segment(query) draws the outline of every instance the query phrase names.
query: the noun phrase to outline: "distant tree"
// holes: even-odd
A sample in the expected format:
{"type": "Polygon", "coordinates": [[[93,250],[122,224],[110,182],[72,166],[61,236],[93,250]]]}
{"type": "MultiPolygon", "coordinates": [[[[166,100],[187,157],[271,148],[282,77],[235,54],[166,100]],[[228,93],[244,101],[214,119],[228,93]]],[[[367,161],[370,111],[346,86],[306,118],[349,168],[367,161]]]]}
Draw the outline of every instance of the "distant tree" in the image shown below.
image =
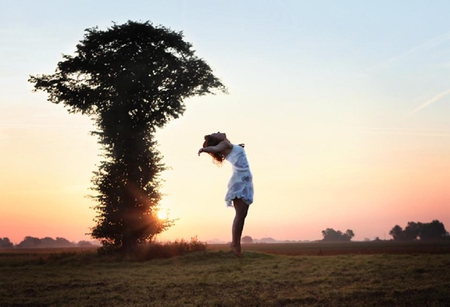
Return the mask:
{"type": "Polygon", "coordinates": [[[162,196],[159,190],[161,182],[160,173],[165,170],[155,137],[156,130],[184,113],[185,109],[184,100],[190,97],[212,93],[216,90],[226,91],[223,85],[213,74],[211,69],[205,61],[196,56],[191,44],[183,41],[183,34],[161,26],[156,28],[149,22],[128,22],[122,25],[115,24],[104,32],[96,28],[87,29],[83,40],[77,45],[76,56],[64,55],[54,74],[30,77],[29,81],[34,84],[35,90],[47,91],[49,101],[57,104],[62,103],[72,113],[80,113],[88,115],[94,119],[98,130],[92,133],[97,135],[104,151],[104,158],[92,180],[98,203],[94,208],[97,212],[96,223],[91,232],[93,238],[100,239],[103,245],[129,252],[133,251],[135,246],[152,240],[154,236],[165,230],[174,223],[170,219],[161,220],[156,216],[162,196]]]}
{"type": "Polygon", "coordinates": [[[430,223],[412,222],[408,222],[408,223],[404,230],[400,226],[396,225],[389,233],[393,237],[394,241],[411,241],[420,239],[425,241],[429,240],[433,240],[444,239],[446,232],[446,230],[443,223],[442,223],[437,220],[434,220],[430,223]]]}
{"type": "Polygon", "coordinates": [[[263,237],[265,238],[261,238],[259,241],[259,242],[264,243],[277,243],[277,240],[271,237],[263,237]]]}
{"type": "Polygon", "coordinates": [[[331,241],[335,242],[342,241],[352,241],[350,240],[354,237],[354,233],[353,231],[349,229],[344,233],[343,232],[339,230],[337,231],[332,228],[326,228],[328,229],[322,231],[323,241],[331,241]]]}
{"type": "Polygon", "coordinates": [[[40,246],[40,247],[49,248],[68,247],[72,247],[75,245],[66,239],[61,237],[56,237],[56,239],[54,239],[50,237],[46,237],[39,240],[41,241],[40,246]]]}
{"type": "Polygon", "coordinates": [[[52,248],[56,247],[56,242],[53,238],[49,237],[45,237],[41,239],[38,240],[42,241],[40,243],[40,247],[48,248],[52,248]]]}
{"type": "Polygon", "coordinates": [[[354,236],[354,232],[352,230],[348,229],[347,229],[345,233],[341,236],[342,241],[351,241],[351,240],[354,236]]]}
{"type": "Polygon", "coordinates": [[[447,233],[442,237],[444,241],[445,240],[449,240],[450,242],[450,234],[447,230],[447,233]]]}
{"type": "Polygon", "coordinates": [[[44,237],[46,238],[39,239],[41,240],[40,247],[51,248],[52,248],[56,247],[56,243],[55,239],[48,237],[44,237]]]}
{"type": "Polygon", "coordinates": [[[79,241],[77,244],[78,247],[91,247],[94,245],[91,242],[82,240],[83,241],[79,241]]]}
{"type": "Polygon", "coordinates": [[[339,241],[339,239],[342,234],[342,232],[341,231],[337,231],[332,228],[327,228],[326,230],[322,230],[323,241],[339,241]]]}
{"type": "Polygon", "coordinates": [[[14,246],[13,244],[8,237],[3,237],[5,238],[0,238],[0,248],[13,248],[14,246]]]}
{"type": "Polygon", "coordinates": [[[420,235],[422,227],[422,223],[408,222],[408,223],[404,230],[404,236],[406,241],[413,241],[418,239],[420,235]]]}
{"type": "Polygon", "coordinates": [[[243,238],[242,236],[242,240],[241,238],[243,244],[249,244],[253,243],[253,241],[252,237],[248,236],[244,236],[243,238]]]}
{"type": "Polygon", "coordinates": [[[35,237],[27,236],[26,236],[23,241],[22,241],[15,247],[20,248],[33,248],[42,247],[42,243],[41,239],[35,237]]]}
{"type": "Polygon", "coordinates": [[[390,230],[389,235],[391,235],[393,237],[394,241],[402,241],[404,240],[404,236],[402,227],[398,225],[396,225],[390,230]]]}
{"type": "Polygon", "coordinates": [[[430,240],[436,240],[443,239],[446,234],[447,233],[443,223],[442,223],[437,220],[434,220],[430,223],[426,223],[422,224],[422,226],[420,234],[420,239],[425,241],[430,240]]]}
{"type": "Polygon", "coordinates": [[[58,237],[54,239],[50,237],[39,238],[28,236],[23,239],[24,240],[17,245],[18,248],[48,248],[67,247],[71,247],[76,246],[65,238],[58,237]]]}
{"type": "Polygon", "coordinates": [[[60,237],[56,237],[56,241],[55,239],[56,245],[58,247],[71,247],[75,246],[75,244],[71,242],[64,238],[60,237]]]}

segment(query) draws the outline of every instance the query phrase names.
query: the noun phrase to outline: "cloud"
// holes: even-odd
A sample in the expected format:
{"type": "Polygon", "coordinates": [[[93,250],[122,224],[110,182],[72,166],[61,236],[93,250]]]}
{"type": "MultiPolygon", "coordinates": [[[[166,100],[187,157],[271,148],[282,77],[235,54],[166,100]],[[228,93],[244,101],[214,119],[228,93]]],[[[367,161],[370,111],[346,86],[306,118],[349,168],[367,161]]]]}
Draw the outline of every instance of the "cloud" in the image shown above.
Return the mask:
{"type": "Polygon", "coordinates": [[[385,68],[396,62],[400,61],[418,52],[429,50],[436,48],[440,45],[450,40],[450,34],[445,34],[431,39],[425,42],[413,47],[406,51],[397,55],[393,56],[387,60],[381,62],[376,64],[369,68],[369,71],[378,68],[385,68]]]}
{"type": "Polygon", "coordinates": [[[421,129],[398,128],[377,128],[373,127],[371,128],[364,128],[360,130],[362,133],[371,134],[393,135],[414,136],[427,136],[450,137],[450,130],[432,129],[425,130],[421,129]]]}
{"type": "Polygon", "coordinates": [[[422,109],[428,106],[438,100],[441,99],[449,94],[450,94],[450,89],[446,90],[447,91],[442,92],[428,100],[424,103],[419,106],[407,114],[406,113],[406,117],[408,117],[422,109]]]}
{"type": "Polygon", "coordinates": [[[450,40],[450,34],[445,34],[447,35],[442,35],[434,38],[414,47],[403,53],[399,55],[393,57],[388,60],[389,62],[393,62],[399,60],[419,51],[424,50],[428,50],[433,49],[437,47],[447,41],[450,40]]]}

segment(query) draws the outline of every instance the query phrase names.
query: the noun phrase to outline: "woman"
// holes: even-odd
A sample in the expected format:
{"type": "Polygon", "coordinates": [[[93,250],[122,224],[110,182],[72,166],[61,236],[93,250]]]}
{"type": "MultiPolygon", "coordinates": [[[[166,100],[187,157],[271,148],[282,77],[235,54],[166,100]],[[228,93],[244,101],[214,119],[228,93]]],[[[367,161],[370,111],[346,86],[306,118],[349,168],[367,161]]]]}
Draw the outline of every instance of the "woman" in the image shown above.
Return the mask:
{"type": "Polygon", "coordinates": [[[225,160],[229,161],[232,165],[233,169],[233,173],[228,185],[228,190],[225,199],[227,206],[234,206],[236,212],[232,227],[232,242],[230,246],[233,252],[237,257],[241,257],[241,238],[245,220],[249,206],[253,201],[253,188],[252,177],[243,144],[237,145],[233,145],[227,138],[225,133],[218,132],[205,136],[203,146],[198,152],[198,155],[205,152],[211,155],[215,163],[221,164],[225,160]]]}

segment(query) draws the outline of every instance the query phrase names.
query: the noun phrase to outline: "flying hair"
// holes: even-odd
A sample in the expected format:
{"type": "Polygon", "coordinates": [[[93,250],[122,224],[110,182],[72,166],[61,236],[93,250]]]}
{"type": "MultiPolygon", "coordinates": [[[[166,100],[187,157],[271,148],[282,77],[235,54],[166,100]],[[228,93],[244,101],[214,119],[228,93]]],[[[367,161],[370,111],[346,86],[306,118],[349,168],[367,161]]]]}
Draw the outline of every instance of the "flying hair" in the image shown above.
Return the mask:
{"type": "MultiPolygon", "coordinates": [[[[204,148],[211,146],[215,146],[217,145],[222,141],[210,135],[205,135],[204,138],[203,148],[204,148]]],[[[223,161],[225,160],[225,156],[221,153],[217,153],[213,154],[214,153],[207,153],[212,156],[213,160],[213,164],[214,163],[218,165],[222,165],[223,161]]]]}
{"type": "MultiPolygon", "coordinates": [[[[218,139],[211,135],[205,135],[204,138],[203,146],[201,147],[205,148],[210,146],[214,146],[218,145],[221,141],[222,140],[218,139]]],[[[223,161],[225,160],[225,156],[221,153],[207,153],[212,156],[213,160],[213,164],[214,163],[218,165],[222,165],[223,161]]],[[[245,146],[246,145],[242,143],[238,145],[241,146],[243,149],[245,146]]]]}

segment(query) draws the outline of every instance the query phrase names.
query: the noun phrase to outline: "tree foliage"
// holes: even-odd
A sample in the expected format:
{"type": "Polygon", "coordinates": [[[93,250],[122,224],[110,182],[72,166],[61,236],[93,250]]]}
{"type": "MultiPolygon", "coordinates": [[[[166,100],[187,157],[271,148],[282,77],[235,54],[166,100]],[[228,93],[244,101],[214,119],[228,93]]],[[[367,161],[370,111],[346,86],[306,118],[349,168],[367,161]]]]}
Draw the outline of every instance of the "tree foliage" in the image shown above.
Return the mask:
{"type": "Polygon", "coordinates": [[[433,221],[429,223],[413,222],[408,222],[407,226],[404,229],[398,225],[396,225],[390,230],[389,234],[393,237],[394,241],[408,241],[421,240],[425,241],[434,240],[438,240],[443,239],[447,232],[444,226],[444,224],[437,220],[433,220],[433,221]]]}
{"type": "Polygon", "coordinates": [[[253,238],[250,236],[243,236],[241,240],[243,244],[249,244],[253,243],[253,238]]]}
{"type": "Polygon", "coordinates": [[[165,168],[155,140],[156,129],[164,126],[169,120],[177,118],[185,112],[185,99],[197,95],[202,95],[226,90],[220,80],[214,76],[210,67],[206,62],[195,55],[191,44],[183,40],[183,34],[161,26],[157,27],[148,22],[134,22],[130,21],[122,25],[116,24],[104,31],[94,28],[87,29],[84,38],[76,47],[75,56],[64,55],[54,74],[31,76],[29,81],[34,84],[35,90],[41,90],[48,93],[48,100],[53,103],[62,103],[72,113],[80,113],[90,115],[95,121],[97,129],[94,133],[99,139],[104,151],[104,159],[93,177],[94,190],[98,193],[95,197],[98,203],[95,207],[97,215],[91,235],[95,238],[100,239],[104,245],[121,248],[128,251],[137,245],[151,240],[156,235],[173,224],[170,220],[159,220],[156,215],[162,195],[159,190],[161,182],[160,174],[165,168]]]}
{"type": "MultiPolygon", "coordinates": [[[[30,236],[26,236],[20,243],[14,246],[11,242],[9,247],[24,248],[53,248],[76,247],[89,247],[94,245],[90,242],[86,241],[80,241],[77,243],[68,241],[67,239],[61,237],[57,237],[54,239],[50,237],[40,238],[30,236]]],[[[0,240],[0,248],[1,246],[1,238],[0,240]]],[[[5,239],[10,240],[7,238],[3,238],[5,239]]]]}
{"type": "Polygon", "coordinates": [[[326,230],[322,230],[323,241],[345,242],[349,242],[354,237],[354,233],[353,231],[349,229],[344,233],[341,232],[343,231],[337,230],[337,231],[332,228],[327,228],[326,230]]]}
{"type": "Polygon", "coordinates": [[[394,240],[399,241],[403,240],[403,230],[401,226],[397,225],[396,225],[390,230],[389,235],[391,235],[392,236],[394,240]]]}
{"type": "Polygon", "coordinates": [[[72,243],[66,239],[61,237],[56,237],[56,239],[50,238],[52,237],[39,238],[30,236],[26,236],[23,241],[22,241],[15,247],[20,248],[47,248],[68,247],[72,247],[77,246],[73,243],[72,243]]]}
{"type": "Polygon", "coordinates": [[[1,238],[0,236],[0,248],[11,248],[15,246],[13,244],[8,237],[1,238]]]}

